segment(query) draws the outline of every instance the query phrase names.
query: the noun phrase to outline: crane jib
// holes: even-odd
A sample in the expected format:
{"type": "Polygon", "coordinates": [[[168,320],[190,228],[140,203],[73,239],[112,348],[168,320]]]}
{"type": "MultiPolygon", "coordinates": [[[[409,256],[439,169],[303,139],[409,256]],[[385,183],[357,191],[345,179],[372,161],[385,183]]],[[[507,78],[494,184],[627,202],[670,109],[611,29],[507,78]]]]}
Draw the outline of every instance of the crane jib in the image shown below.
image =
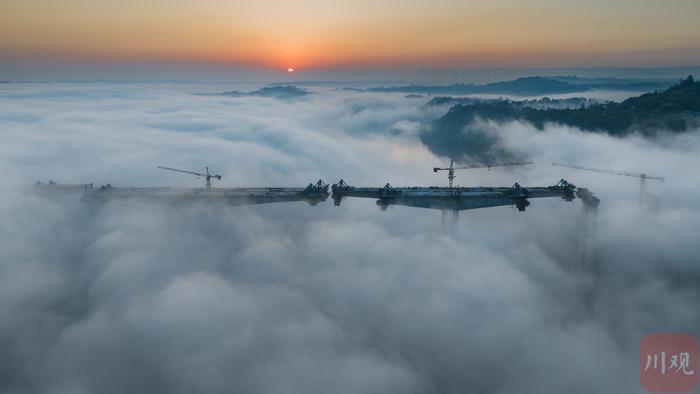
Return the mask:
{"type": "Polygon", "coordinates": [[[584,166],[561,163],[557,162],[553,162],[552,165],[560,167],[564,167],[587,171],[602,173],[614,175],[634,177],[645,179],[660,180],[658,181],[664,182],[666,178],[657,176],[653,176],[643,173],[639,173],[607,169],[602,169],[584,166]]]}
{"type": "Polygon", "coordinates": [[[221,180],[223,176],[215,174],[209,174],[209,168],[205,166],[206,170],[206,173],[200,173],[192,171],[178,169],[169,167],[161,166],[157,166],[157,168],[183,173],[194,175],[198,177],[205,177],[206,181],[206,187],[211,189],[211,178],[215,178],[221,180]]]}

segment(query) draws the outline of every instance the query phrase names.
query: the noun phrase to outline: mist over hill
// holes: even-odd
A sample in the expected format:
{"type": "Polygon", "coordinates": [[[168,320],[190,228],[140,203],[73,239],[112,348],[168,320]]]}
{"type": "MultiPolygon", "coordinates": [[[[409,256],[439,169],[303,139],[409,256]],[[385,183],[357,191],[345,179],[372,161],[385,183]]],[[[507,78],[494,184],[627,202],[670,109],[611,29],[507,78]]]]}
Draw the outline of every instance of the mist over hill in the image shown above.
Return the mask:
{"type": "MultiPolygon", "coordinates": [[[[506,102],[515,107],[545,109],[564,109],[585,107],[597,104],[607,103],[599,99],[593,99],[582,97],[575,97],[559,99],[553,99],[546,97],[540,99],[520,100],[488,99],[469,97],[438,96],[429,100],[425,106],[470,105],[484,103],[502,103],[506,102]]],[[[406,98],[411,98],[409,94],[406,98]]]]}
{"type": "Polygon", "coordinates": [[[680,133],[698,127],[700,123],[700,83],[690,77],[661,92],[654,92],[631,98],[619,103],[610,102],[601,104],[583,105],[577,108],[538,108],[525,103],[501,100],[470,102],[453,106],[446,114],[435,121],[430,129],[421,133],[421,139],[434,153],[455,158],[462,158],[466,156],[483,160],[501,159],[510,157],[507,151],[497,148],[498,134],[484,131],[483,122],[491,122],[502,123],[514,121],[526,122],[540,129],[551,123],[577,128],[588,132],[603,133],[621,137],[635,132],[652,138],[660,132],[680,133]]]}
{"type": "Polygon", "coordinates": [[[283,85],[279,86],[267,86],[255,91],[246,92],[236,91],[227,91],[220,94],[224,96],[237,97],[259,96],[260,97],[270,97],[284,99],[290,99],[305,96],[311,94],[308,90],[291,85],[283,85]]]}
{"type": "Polygon", "coordinates": [[[648,80],[605,78],[582,78],[575,76],[564,76],[550,77],[530,76],[508,81],[502,81],[478,85],[458,83],[449,85],[425,85],[417,84],[397,86],[363,88],[365,89],[347,88],[353,90],[380,93],[404,93],[454,95],[485,94],[507,94],[525,96],[530,96],[587,92],[593,90],[617,90],[640,91],[652,91],[656,89],[664,89],[672,85],[674,81],[666,80],[648,80]]]}

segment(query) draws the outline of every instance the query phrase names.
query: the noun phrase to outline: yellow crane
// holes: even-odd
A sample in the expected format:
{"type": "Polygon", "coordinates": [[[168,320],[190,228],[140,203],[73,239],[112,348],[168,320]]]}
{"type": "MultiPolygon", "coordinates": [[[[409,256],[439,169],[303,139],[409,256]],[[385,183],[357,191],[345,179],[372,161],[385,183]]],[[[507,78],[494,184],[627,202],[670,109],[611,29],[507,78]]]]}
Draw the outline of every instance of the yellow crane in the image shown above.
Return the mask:
{"type": "Polygon", "coordinates": [[[433,170],[436,174],[439,171],[448,171],[449,188],[452,188],[455,176],[454,170],[471,169],[488,168],[489,170],[493,167],[512,166],[526,165],[533,164],[531,161],[525,162],[500,163],[496,163],[475,165],[466,166],[454,167],[454,160],[451,160],[450,166],[444,168],[438,167],[434,167],[433,170]]]}

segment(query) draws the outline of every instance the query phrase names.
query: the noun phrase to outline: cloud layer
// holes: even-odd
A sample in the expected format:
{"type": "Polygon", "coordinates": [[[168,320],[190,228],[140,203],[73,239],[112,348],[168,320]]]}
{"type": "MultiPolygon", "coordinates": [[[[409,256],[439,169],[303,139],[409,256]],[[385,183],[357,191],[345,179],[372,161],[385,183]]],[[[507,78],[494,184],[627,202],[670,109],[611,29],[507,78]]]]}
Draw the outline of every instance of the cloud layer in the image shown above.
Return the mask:
{"type": "MultiPolygon", "coordinates": [[[[466,185],[552,184],[561,177],[591,189],[603,200],[598,215],[586,218],[578,202],[536,199],[524,214],[508,207],[462,212],[457,234],[442,234],[439,211],[395,207],[381,213],[372,200],[345,200],[341,207],[296,203],[249,207],[172,206],[123,201],[90,208],[73,199],[48,200],[7,188],[0,205],[0,391],[16,393],[147,392],[341,392],[530,393],[553,392],[638,392],[638,340],[643,333],[678,330],[699,335],[700,272],[695,235],[700,229],[697,133],[655,144],[640,138],[617,139],[554,126],[541,131],[513,123],[487,126],[501,133],[503,145],[542,164],[524,170],[459,172],[457,182],[466,185]],[[648,185],[655,205],[640,210],[637,181],[549,167],[552,159],[666,175],[667,183],[648,185]],[[582,239],[586,240],[586,261],[582,267],[582,239]]],[[[208,88],[176,85],[11,85],[0,92],[0,173],[8,186],[32,183],[35,179],[137,185],[200,186],[201,180],[154,169],[156,164],[194,168],[208,165],[224,175],[223,185],[303,185],[319,177],[331,181],[342,177],[354,184],[446,184],[431,168],[447,159],[434,157],[417,139],[418,130],[437,115],[404,96],[361,94],[324,90],[294,102],[255,97],[235,98],[194,95],[208,88]]]]}

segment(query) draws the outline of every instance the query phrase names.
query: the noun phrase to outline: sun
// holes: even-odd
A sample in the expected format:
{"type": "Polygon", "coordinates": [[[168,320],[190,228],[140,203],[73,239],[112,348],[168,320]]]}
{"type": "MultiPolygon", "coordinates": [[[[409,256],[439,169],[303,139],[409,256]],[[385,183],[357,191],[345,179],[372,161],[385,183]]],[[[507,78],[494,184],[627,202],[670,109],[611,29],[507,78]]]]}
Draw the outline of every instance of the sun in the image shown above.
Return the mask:
{"type": "Polygon", "coordinates": [[[287,69],[288,74],[289,73],[293,73],[295,71],[294,68],[291,67],[287,69]]]}

